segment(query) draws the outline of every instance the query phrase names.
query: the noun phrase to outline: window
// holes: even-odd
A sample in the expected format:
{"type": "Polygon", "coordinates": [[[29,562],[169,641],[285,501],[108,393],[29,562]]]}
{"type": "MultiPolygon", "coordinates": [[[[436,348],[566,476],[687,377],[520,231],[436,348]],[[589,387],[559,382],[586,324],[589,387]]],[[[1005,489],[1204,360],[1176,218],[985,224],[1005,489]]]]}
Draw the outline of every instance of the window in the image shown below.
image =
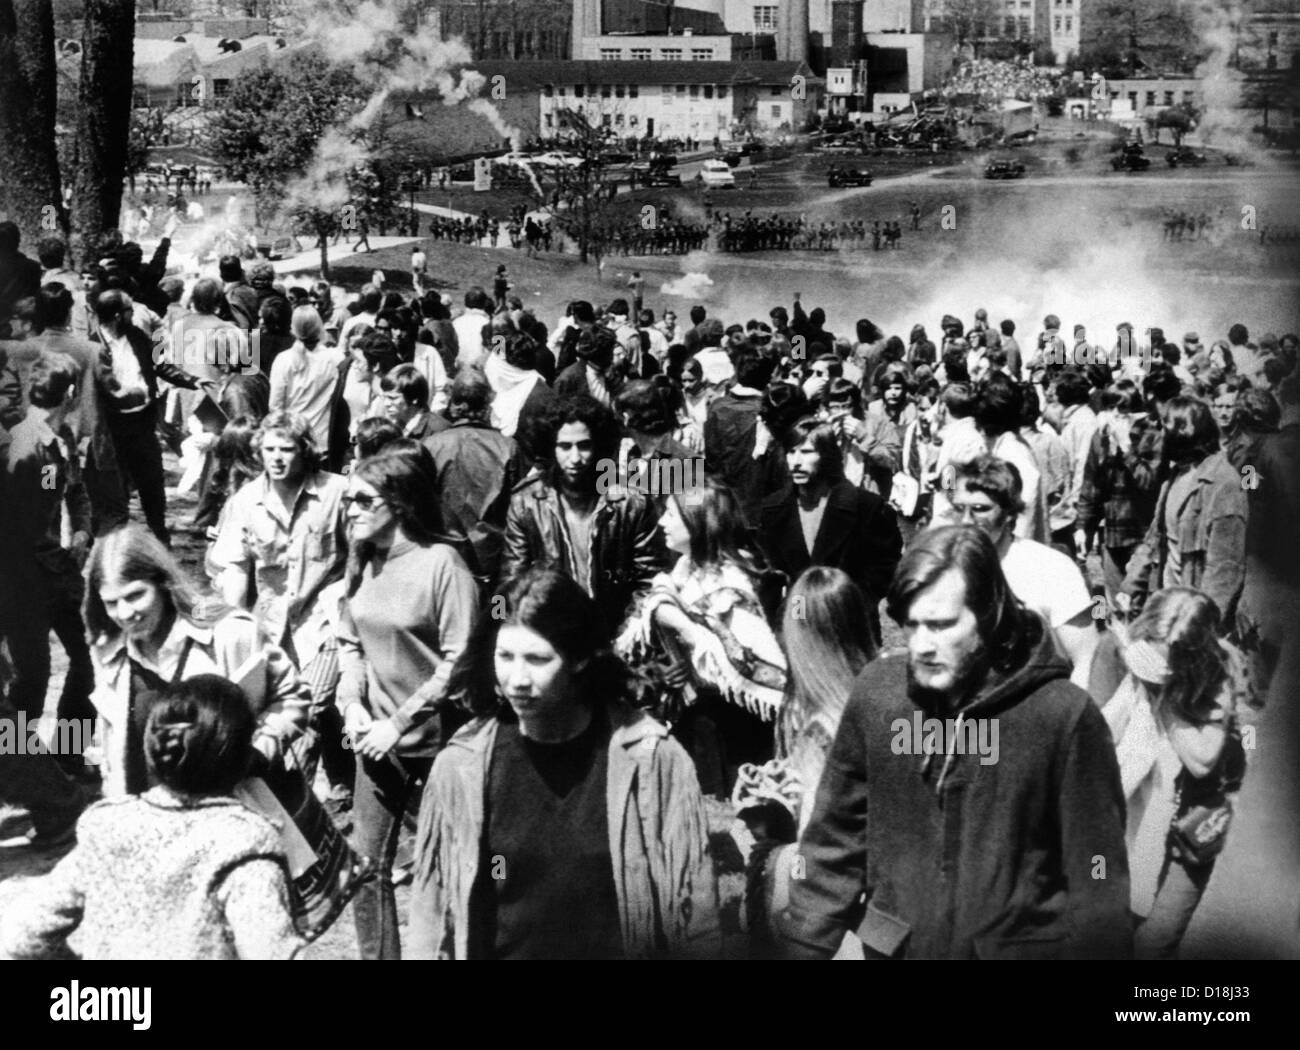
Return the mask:
{"type": "Polygon", "coordinates": [[[1266,58],[1266,68],[1269,70],[1277,70],[1277,57],[1275,54],[1269,53],[1266,58]]]}
{"type": "Polygon", "coordinates": [[[713,49],[709,48],[693,48],[691,52],[692,61],[707,61],[713,59],[713,49]]]}
{"type": "Polygon", "coordinates": [[[783,92],[783,88],[780,86],[771,86],[769,92],[771,97],[780,97],[783,92]]]}
{"type": "Polygon", "coordinates": [[[1164,105],[1169,106],[1173,105],[1175,100],[1174,96],[1175,94],[1173,90],[1164,91],[1164,105]]]}
{"type": "Polygon", "coordinates": [[[676,85],[676,94],[678,98],[684,98],[686,95],[686,86],[681,84],[676,85]]]}
{"type": "Polygon", "coordinates": [[[611,125],[611,114],[605,112],[602,116],[602,126],[607,127],[611,125]]]}
{"type": "Polygon", "coordinates": [[[699,98],[700,90],[699,85],[695,84],[689,85],[689,94],[692,99],[696,99],[699,98]]]}
{"type": "Polygon", "coordinates": [[[647,61],[652,59],[652,50],[649,48],[632,48],[630,54],[633,61],[647,61]]]}
{"type": "Polygon", "coordinates": [[[567,89],[563,86],[558,87],[558,96],[561,98],[565,98],[567,89]]]}
{"type": "Polygon", "coordinates": [[[672,61],[681,60],[683,53],[681,48],[661,48],[661,58],[666,61],[672,61]]]}
{"type": "Polygon", "coordinates": [[[1184,91],[1182,100],[1185,105],[1192,105],[1194,102],[1194,91],[1184,91]]]}
{"type": "Polygon", "coordinates": [[[614,91],[615,98],[624,98],[626,93],[624,85],[620,84],[615,86],[614,91]]]}
{"type": "Polygon", "coordinates": [[[1068,33],[1072,32],[1073,26],[1073,20],[1072,16],[1066,16],[1064,21],[1065,23],[1065,31],[1068,33]]]}
{"type": "Polygon", "coordinates": [[[600,48],[600,56],[601,60],[617,60],[621,59],[621,49],[617,48],[600,48]]]}
{"type": "Polygon", "coordinates": [[[612,86],[608,84],[603,84],[600,88],[600,94],[601,98],[610,98],[612,93],[612,86]]]}
{"type": "Polygon", "coordinates": [[[756,32],[775,31],[777,27],[778,6],[773,5],[754,6],[753,10],[754,28],[756,32]]]}
{"type": "Polygon", "coordinates": [[[1147,91],[1145,94],[1145,106],[1154,106],[1156,101],[1156,95],[1155,91],[1147,91]]]}
{"type": "Polygon", "coordinates": [[[628,98],[637,98],[639,94],[639,86],[634,84],[628,86],[628,98]]]}
{"type": "Polygon", "coordinates": [[[544,125],[547,129],[551,129],[553,125],[553,121],[552,114],[548,113],[544,115],[544,125]]]}
{"type": "Polygon", "coordinates": [[[774,120],[780,120],[782,116],[782,107],[778,104],[773,104],[771,107],[771,118],[774,120]]]}
{"type": "Polygon", "coordinates": [[[1054,17],[1054,31],[1059,33],[1062,29],[1062,17],[1058,15],[1054,17]]]}
{"type": "Polygon", "coordinates": [[[1269,30],[1267,37],[1267,41],[1269,49],[1276,47],[1279,41],[1279,34],[1277,30],[1269,30]]]}
{"type": "Polygon", "coordinates": [[[1017,30],[1017,19],[1013,16],[1004,17],[1004,35],[1009,37],[1015,35],[1017,30]]]}
{"type": "Polygon", "coordinates": [[[728,89],[726,85],[717,85],[717,99],[726,99],[727,97],[728,89]]]}
{"type": "Polygon", "coordinates": [[[1128,97],[1131,105],[1135,110],[1137,107],[1138,93],[1135,91],[1128,92],[1128,97]]]}
{"type": "Polygon", "coordinates": [[[574,94],[576,98],[582,98],[584,95],[584,85],[580,84],[574,86],[574,94]]]}
{"type": "Polygon", "coordinates": [[[227,97],[230,89],[230,79],[214,79],[213,84],[213,93],[214,97],[219,99],[227,97]]]}
{"type": "Polygon", "coordinates": [[[545,84],[542,89],[543,97],[548,98],[552,98],[554,95],[554,87],[550,84],[545,84]]]}
{"type": "Polygon", "coordinates": [[[624,114],[619,113],[615,115],[615,121],[614,119],[615,126],[622,127],[624,123],[624,114]]]}
{"type": "Polygon", "coordinates": [[[714,96],[714,85],[704,85],[704,99],[712,99],[714,96]]]}

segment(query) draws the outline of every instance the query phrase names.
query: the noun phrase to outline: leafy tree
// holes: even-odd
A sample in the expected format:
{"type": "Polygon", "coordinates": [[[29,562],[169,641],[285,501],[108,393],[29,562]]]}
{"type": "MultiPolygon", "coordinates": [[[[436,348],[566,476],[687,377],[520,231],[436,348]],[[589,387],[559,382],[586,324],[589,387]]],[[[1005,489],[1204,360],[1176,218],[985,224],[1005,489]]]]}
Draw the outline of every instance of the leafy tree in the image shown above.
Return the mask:
{"type": "Polygon", "coordinates": [[[942,20],[953,34],[959,47],[970,44],[987,35],[1000,17],[999,5],[996,0],[946,0],[943,4],[942,20]]]}
{"type": "Polygon", "coordinates": [[[52,10],[49,0],[0,0],[0,175],[6,207],[28,241],[51,233],[51,219],[66,229],[54,135],[56,108],[56,79],[52,10]]]}
{"type": "Polygon", "coordinates": [[[326,131],[351,116],[363,101],[364,91],[351,71],[334,65],[316,55],[302,55],[281,66],[249,69],[234,80],[227,96],[215,105],[208,130],[208,147],[232,177],[247,184],[253,192],[259,225],[275,214],[290,182],[304,173],[326,131]]]}
{"type": "Polygon", "coordinates": [[[1188,7],[1179,0],[1095,0],[1090,16],[1083,21],[1079,60],[1082,69],[1101,71],[1107,78],[1124,78],[1144,71],[1163,72],[1192,72],[1197,64],[1199,44],[1188,7]]]}

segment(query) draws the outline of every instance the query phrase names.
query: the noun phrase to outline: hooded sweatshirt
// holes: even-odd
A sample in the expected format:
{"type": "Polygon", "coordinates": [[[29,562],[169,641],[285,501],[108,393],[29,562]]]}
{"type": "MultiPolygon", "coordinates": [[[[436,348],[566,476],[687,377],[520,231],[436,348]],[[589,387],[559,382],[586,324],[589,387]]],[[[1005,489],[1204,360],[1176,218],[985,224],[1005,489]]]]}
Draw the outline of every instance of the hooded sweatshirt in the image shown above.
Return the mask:
{"type": "Polygon", "coordinates": [[[540,374],[533,370],[525,370],[509,364],[499,354],[490,354],[486,363],[485,374],[494,392],[491,410],[491,425],[507,437],[514,437],[522,408],[538,382],[542,382],[540,374]]]}
{"type": "Polygon", "coordinates": [[[908,696],[906,653],[888,653],[867,666],[853,689],[818,790],[813,815],[799,846],[807,874],[793,883],[789,907],[780,916],[788,952],[796,957],[831,957],[846,930],[856,927],[870,957],[947,958],[1121,958],[1131,954],[1128,865],[1124,837],[1125,806],[1113,742],[1102,715],[1085,692],[1068,682],[1069,665],[1057,655],[1041,620],[1032,617],[1033,647],[1024,662],[1007,673],[992,672],[986,685],[956,713],[924,709],[908,696]],[[949,731],[931,734],[926,719],[939,719],[949,731]]]}

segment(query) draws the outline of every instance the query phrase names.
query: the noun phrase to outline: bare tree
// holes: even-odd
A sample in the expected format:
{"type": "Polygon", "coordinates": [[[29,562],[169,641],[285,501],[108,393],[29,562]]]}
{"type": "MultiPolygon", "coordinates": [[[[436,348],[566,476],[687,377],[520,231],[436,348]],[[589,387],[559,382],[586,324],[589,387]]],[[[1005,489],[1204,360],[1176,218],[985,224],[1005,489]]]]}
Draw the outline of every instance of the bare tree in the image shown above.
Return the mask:
{"type": "Polygon", "coordinates": [[[974,42],[989,34],[999,15],[997,0],[943,0],[942,17],[944,22],[954,35],[959,46],[974,42]]]}
{"type": "Polygon", "coordinates": [[[56,70],[53,11],[50,0],[0,0],[0,172],[6,208],[26,239],[34,240],[59,228],[66,229],[67,221],[63,207],[55,137],[56,105],[56,70]]]}
{"type": "Polygon", "coordinates": [[[130,130],[133,87],[133,51],[136,0],[87,0],[83,32],[77,131],[77,159],[72,206],[73,245],[78,255],[85,244],[118,226],[130,130]]]}

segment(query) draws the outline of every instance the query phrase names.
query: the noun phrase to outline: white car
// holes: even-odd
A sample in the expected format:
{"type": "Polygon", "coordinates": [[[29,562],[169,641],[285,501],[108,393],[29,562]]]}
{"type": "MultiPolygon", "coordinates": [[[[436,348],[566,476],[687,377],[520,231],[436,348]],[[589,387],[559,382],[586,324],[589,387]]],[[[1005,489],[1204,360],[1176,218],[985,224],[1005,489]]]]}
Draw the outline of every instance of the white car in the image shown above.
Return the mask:
{"type": "Polygon", "coordinates": [[[701,173],[703,184],[710,187],[732,187],[736,185],[733,170],[722,160],[713,159],[702,162],[701,173]]]}
{"type": "Polygon", "coordinates": [[[536,156],[532,158],[534,164],[544,167],[568,167],[573,168],[580,167],[583,162],[581,158],[570,154],[566,154],[558,151],[550,151],[536,156]]]}

